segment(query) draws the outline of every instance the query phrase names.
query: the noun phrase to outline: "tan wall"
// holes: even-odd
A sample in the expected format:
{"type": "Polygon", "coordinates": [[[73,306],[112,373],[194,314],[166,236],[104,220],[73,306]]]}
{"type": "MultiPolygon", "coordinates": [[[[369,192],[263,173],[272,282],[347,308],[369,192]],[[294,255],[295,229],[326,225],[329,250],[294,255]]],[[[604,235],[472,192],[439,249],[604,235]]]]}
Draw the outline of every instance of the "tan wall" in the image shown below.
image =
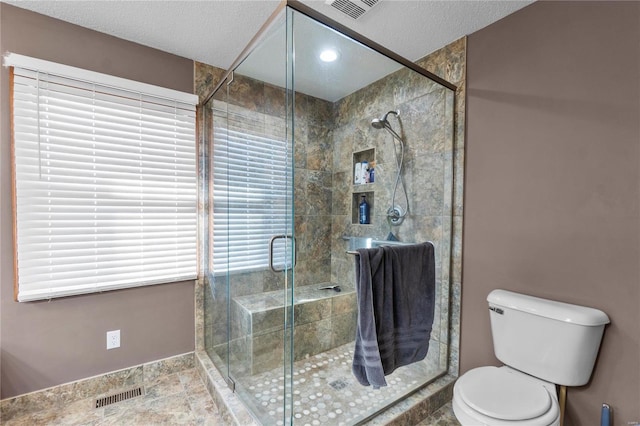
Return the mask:
{"type": "Polygon", "coordinates": [[[465,211],[461,343],[461,373],[479,365],[498,364],[492,353],[486,296],[491,289],[502,288],[602,309],[610,316],[612,324],[607,328],[595,372],[589,385],[568,390],[568,425],[598,424],[601,403],[609,402],[614,409],[614,425],[640,422],[640,275],[639,271],[640,133],[640,2],[538,2],[468,37],[467,164],[465,182],[465,211]]]}
{"type": "MultiPolygon", "coordinates": [[[[192,351],[194,347],[194,287],[192,282],[170,284],[34,303],[18,303],[13,301],[13,255],[10,168],[10,130],[9,125],[8,70],[4,67],[0,71],[1,102],[0,107],[0,275],[0,309],[1,376],[2,398],[24,393],[165,357],[192,351]],[[106,331],[120,328],[122,348],[106,351],[106,331]]],[[[193,93],[193,65],[192,61],[55,20],[2,3],[0,7],[0,52],[13,52],[193,93]]]]}

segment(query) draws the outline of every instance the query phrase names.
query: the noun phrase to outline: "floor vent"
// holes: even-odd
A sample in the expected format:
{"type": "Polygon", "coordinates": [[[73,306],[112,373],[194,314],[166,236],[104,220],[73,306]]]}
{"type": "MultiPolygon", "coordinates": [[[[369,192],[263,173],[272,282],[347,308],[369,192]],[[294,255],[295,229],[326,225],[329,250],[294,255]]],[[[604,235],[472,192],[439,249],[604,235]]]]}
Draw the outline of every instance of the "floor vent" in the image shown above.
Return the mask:
{"type": "Polygon", "coordinates": [[[143,390],[141,386],[136,388],[132,389],[115,394],[103,397],[96,400],[95,408],[99,408],[141,396],[143,395],[143,390]]]}
{"type": "Polygon", "coordinates": [[[380,1],[378,0],[327,0],[326,3],[350,17],[354,19],[358,19],[367,12],[380,1]]]}

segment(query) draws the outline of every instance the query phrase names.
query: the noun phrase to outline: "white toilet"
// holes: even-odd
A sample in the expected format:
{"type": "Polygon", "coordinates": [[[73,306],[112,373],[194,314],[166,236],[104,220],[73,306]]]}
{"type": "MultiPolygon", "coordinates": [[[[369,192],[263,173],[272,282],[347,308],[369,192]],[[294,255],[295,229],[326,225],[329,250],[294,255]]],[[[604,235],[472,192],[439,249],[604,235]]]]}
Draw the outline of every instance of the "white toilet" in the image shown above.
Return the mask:
{"type": "Polygon", "coordinates": [[[494,290],[488,296],[493,343],[495,355],[506,366],[498,367],[480,367],[469,371],[461,376],[455,384],[452,404],[455,415],[462,426],[514,426],[554,426],[560,424],[560,412],[556,385],[571,386],[581,386],[589,381],[597,355],[605,325],[610,322],[608,316],[600,310],[533,297],[503,290],[494,290]]]}

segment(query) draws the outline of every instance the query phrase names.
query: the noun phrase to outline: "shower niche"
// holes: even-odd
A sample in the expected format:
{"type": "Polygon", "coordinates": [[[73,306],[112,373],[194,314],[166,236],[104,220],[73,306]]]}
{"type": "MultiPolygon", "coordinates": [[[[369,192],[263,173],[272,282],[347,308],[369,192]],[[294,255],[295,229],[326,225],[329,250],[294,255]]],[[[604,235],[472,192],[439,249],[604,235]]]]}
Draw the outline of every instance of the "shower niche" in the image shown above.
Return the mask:
{"type": "Polygon", "coordinates": [[[204,275],[204,344],[207,355],[255,419],[264,425],[317,424],[359,425],[447,372],[449,347],[449,285],[451,249],[454,86],[414,64],[338,25],[298,2],[284,2],[217,85],[202,105],[204,139],[201,156],[201,205],[206,206],[201,252],[204,275]],[[423,361],[400,368],[386,378],[389,386],[375,390],[360,385],[350,371],[358,318],[352,241],[368,241],[371,246],[387,243],[392,231],[396,243],[433,242],[436,249],[436,313],[427,356],[423,361]],[[386,215],[395,195],[394,185],[401,168],[410,211],[401,225],[392,227],[386,215]],[[369,224],[359,224],[359,205],[363,194],[369,204],[369,224]],[[356,179],[358,163],[374,169],[374,179],[356,179]],[[327,64],[318,58],[327,47],[338,51],[338,60],[327,64]],[[399,169],[396,136],[406,142],[407,149],[399,169]],[[400,111],[373,121],[387,110],[400,111]],[[386,123],[387,116],[397,121],[386,123]]]}
{"type": "Polygon", "coordinates": [[[376,151],[374,147],[354,152],[352,156],[353,181],[351,211],[352,224],[369,225],[372,223],[375,210],[375,167],[376,163],[375,158],[376,151]],[[363,195],[368,204],[369,217],[366,224],[360,221],[360,204],[363,199],[363,195]]]}
{"type": "Polygon", "coordinates": [[[371,178],[371,171],[375,169],[375,148],[371,148],[360,151],[354,152],[352,156],[353,160],[353,167],[354,173],[353,184],[357,186],[362,185],[367,185],[375,182],[375,180],[371,178]]]}
{"type": "Polygon", "coordinates": [[[375,191],[368,191],[366,192],[353,192],[352,197],[351,216],[352,224],[356,225],[364,226],[368,226],[372,224],[374,220],[375,214],[375,191]],[[360,205],[363,196],[364,196],[369,206],[369,218],[368,223],[360,223],[360,205]]]}

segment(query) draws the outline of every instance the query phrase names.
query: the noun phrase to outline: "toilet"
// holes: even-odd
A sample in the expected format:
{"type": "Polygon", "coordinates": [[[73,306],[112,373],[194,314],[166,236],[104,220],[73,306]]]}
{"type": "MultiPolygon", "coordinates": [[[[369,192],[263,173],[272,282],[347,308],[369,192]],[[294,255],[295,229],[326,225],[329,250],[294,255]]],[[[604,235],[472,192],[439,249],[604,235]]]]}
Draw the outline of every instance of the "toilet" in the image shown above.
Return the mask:
{"type": "Polygon", "coordinates": [[[505,365],[500,367],[488,366],[472,369],[461,376],[455,383],[452,403],[454,414],[462,426],[505,426],[509,425],[528,426],[554,426],[560,424],[560,406],[555,386],[581,386],[588,382],[594,366],[605,326],[610,322],[606,313],[596,309],[549,300],[498,289],[491,292],[487,297],[495,356],[505,365]]]}

